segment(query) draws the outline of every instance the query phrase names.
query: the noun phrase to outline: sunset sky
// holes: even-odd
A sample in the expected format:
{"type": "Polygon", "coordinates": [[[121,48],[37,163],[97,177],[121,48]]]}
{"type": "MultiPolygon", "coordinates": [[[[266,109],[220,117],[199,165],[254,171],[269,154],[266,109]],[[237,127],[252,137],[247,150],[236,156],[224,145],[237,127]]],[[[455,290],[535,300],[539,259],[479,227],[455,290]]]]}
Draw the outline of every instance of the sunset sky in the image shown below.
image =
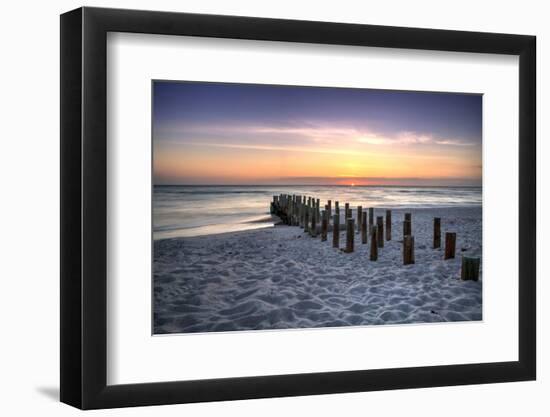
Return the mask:
{"type": "Polygon", "coordinates": [[[304,184],[381,185],[481,185],[482,95],[406,92],[379,90],[236,84],[155,81],[153,85],[153,160],[155,184],[304,184]]]}

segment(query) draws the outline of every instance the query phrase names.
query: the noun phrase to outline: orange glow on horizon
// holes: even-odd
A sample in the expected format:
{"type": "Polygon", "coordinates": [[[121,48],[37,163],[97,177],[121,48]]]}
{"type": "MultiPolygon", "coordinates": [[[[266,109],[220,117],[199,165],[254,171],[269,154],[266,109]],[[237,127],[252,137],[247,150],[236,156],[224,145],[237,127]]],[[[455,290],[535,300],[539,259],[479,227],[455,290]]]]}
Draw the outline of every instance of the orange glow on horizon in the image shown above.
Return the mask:
{"type": "Polygon", "coordinates": [[[398,149],[394,145],[390,151],[360,149],[344,154],[336,152],[331,153],[329,148],[325,148],[326,152],[318,153],[303,151],[261,150],[256,149],[220,148],[194,146],[181,149],[156,149],[154,156],[154,176],[161,181],[185,183],[189,181],[207,183],[241,183],[245,184],[289,182],[300,183],[297,179],[330,178],[330,184],[354,186],[359,185],[375,185],[367,178],[384,178],[386,183],[393,178],[420,178],[424,179],[439,178],[481,178],[481,164],[472,164],[471,150],[463,155],[425,150],[421,154],[410,149],[398,149]]]}

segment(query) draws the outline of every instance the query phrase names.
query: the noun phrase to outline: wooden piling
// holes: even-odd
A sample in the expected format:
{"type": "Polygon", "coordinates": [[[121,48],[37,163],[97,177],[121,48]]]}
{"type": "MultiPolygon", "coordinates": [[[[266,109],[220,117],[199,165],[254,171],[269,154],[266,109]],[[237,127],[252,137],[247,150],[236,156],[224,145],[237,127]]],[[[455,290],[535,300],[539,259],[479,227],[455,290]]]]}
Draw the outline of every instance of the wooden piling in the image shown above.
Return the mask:
{"type": "Polygon", "coordinates": [[[361,230],[362,224],[362,217],[363,213],[362,210],[362,206],[358,206],[357,209],[357,229],[356,233],[359,234],[361,230]]]}
{"type": "Polygon", "coordinates": [[[328,209],[328,219],[330,225],[330,221],[332,216],[332,204],[331,200],[329,200],[327,201],[328,209]]]}
{"type": "Polygon", "coordinates": [[[412,231],[411,222],[410,220],[405,220],[403,223],[403,237],[410,235],[412,235],[412,231]]]}
{"type": "Polygon", "coordinates": [[[316,199],[316,212],[317,220],[321,219],[320,218],[320,199],[316,199]]]}
{"type": "Polygon", "coordinates": [[[368,209],[368,223],[370,228],[372,228],[374,221],[374,208],[370,207],[368,209]]]}
{"type": "Polygon", "coordinates": [[[323,210],[322,213],[322,220],[321,237],[321,241],[326,241],[327,239],[328,225],[328,212],[327,210],[323,210]]]}
{"type": "Polygon", "coordinates": [[[405,213],[404,216],[404,220],[407,221],[411,221],[412,223],[412,217],[411,213],[405,213]]]}
{"type": "Polygon", "coordinates": [[[300,204],[298,207],[298,215],[300,220],[299,221],[300,228],[304,229],[304,204],[302,198],[300,198],[300,204]]]}
{"type": "Polygon", "coordinates": [[[461,275],[461,280],[469,280],[478,281],[479,279],[480,258],[477,258],[462,256],[461,275]]]}
{"type": "Polygon", "coordinates": [[[441,244],[441,219],[437,217],[434,218],[433,231],[433,249],[440,248],[441,244]]]}
{"type": "Polygon", "coordinates": [[[371,237],[370,256],[370,260],[373,261],[377,261],[378,257],[377,234],[377,227],[373,225],[371,237]]]}
{"type": "Polygon", "coordinates": [[[406,265],[413,264],[415,263],[414,248],[414,237],[410,235],[406,235],[408,236],[404,236],[403,243],[403,264],[406,265]]]}
{"type": "Polygon", "coordinates": [[[367,244],[368,235],[367,232],[367,225],[368,219],[367,221],[366,213],[364,213],[363,217],[362,215],[361,228],[361,238],[362,244],[367,244]]]}
{"type": "Polygon", "coordinates": [[[377,246],[380,248],[384,247],[384,228],[383,217],[381,216],[377,216],[377,225],[376,223],[377,231],[377,246]]]}
{"type": "Polygon", "coordinates": [[[386,210],[386,226],[385,224],[386,230],[386,240],[389,241],[391,240],[391,222],[392,224],[391,215],[391,210],[386,210]]]}
{"type": "Polygon", "coordinates": [[[303,222],[303,226],[305,230],[305,228],[307,223],[305,218],[305,214],[308,208],[307,203],[307,197],[305,196],[303,197],[302,210],[302,215],[304,219],[303,222]]]}
{"type": "Polygon", "coordinates": [[[295,226],[299,226],[300,224],[300,202],[298,197],[297,195],[294,204],[294,224],[295,226]]]}
{"type": "Polygon", "coordinates": [[[290,226],[294,226],[294,218],[293,220],[294,214],[294,196],[290,196],[288,203],[288,219],[287,219],[289,227],[290,226]]]}
{"type": "Polygon", "coordinates": [[[303,211],[304,223],[304,230],[308,229],[308,225],[309,217],[307,214],[309,210],[309,207],[305,198],[304,199],[303,211]]]}
{"type": "Polygon", "coordinates": [[[310,234],[312,237],[316,237],[317,235],[317,212],[315,208],[313,208],[312,211],[311,216],[312,220],[311,225],[310,234]]]}
{"type": "Polygon", "coordinates": [[[347,223],[347,219],[351,217],[349,206],[349,203],[345,203],[345,219],[347,223]]]}
{"type": "Polygon", "coordinates": [[[354,222],[355,224],[354,219],[351,218],[346,220],[346,247],[345,251],[346,253],[350,253],[354,251],[354,227],[355,229],[354,222]]]}
{"type": "Polygon", "coordinates": [[[446,232],[445,235],[445,253],[444,258],[445,260],[455,258],[456,237],[456,233],[452,232],[446,232]]]}
{"type": "Polygon", "coordinates": [[[297,198],[294,194],[292,202],[292,207],[291,222],[292,226],[296,226],[297,224],[297,203],[297,198]]]}
{"type": "Polygon", "coordinates": [[[337,207],[336,210],[334,217],[333,226],[333,247],[338,248],[339,248],[340,221],[339,216],[339,210],[337,207]]]}

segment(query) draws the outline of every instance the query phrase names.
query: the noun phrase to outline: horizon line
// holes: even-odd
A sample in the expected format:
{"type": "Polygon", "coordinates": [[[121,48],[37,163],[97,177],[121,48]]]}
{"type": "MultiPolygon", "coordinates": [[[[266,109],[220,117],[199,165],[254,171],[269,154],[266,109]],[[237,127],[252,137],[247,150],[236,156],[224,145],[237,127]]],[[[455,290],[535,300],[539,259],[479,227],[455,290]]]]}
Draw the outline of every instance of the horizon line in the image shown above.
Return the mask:
{"type": "Polygon", "coordinates": [[[353,185],[345,184],[321,184],[323,183],[315,184],[214,184],[216,183],[208,184],[187,184],[177,183],[155,184],[154,182],[153,186],[177,186],[200,187],[208,186],[225,187],[234,187],[238,186],[243,187],[247,186],[254,187],[262,186],[267,187],[297,186],[317,186],[340,187],[354,188],[359,187],[417,187],[434,188],[453,187],[476,188],[482,188],[482,184],[478,185],[461,185],[457,184],[447,185],[425,185],[421,184],[417,185],[405,184],[357,184],[353,185]]]}

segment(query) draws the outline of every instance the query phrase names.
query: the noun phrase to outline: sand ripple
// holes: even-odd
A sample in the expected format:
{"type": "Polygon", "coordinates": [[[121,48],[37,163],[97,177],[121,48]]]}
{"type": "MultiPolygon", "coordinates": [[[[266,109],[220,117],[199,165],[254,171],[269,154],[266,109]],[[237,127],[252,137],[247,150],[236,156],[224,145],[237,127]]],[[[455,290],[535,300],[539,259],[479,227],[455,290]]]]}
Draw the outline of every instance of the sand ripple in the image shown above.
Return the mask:
{"type": "Polygon", "coordinates": [[[454,208],[413,210],[413,231],[416,243],[416,265],[402,266],[400,235],[402,212],[393,210],[393,239],[380,249],[378,262],[368,261],[368,245],[357,245],[354,253],[346,254],[332,248],[330,240],[322,243],[305,235],[299,228],[286,226],[227,234],[154,241],[154,333],[173,333],[346,326],[482,320],[482,282],[463,282],[459,280],[460,253],[481,256],[481,208],[454,208]],[[442,216],[442,231],[457,231],[457,259],[444,261],[442,250],[431,250],[431,221],[434,216],[442,216]]]}

